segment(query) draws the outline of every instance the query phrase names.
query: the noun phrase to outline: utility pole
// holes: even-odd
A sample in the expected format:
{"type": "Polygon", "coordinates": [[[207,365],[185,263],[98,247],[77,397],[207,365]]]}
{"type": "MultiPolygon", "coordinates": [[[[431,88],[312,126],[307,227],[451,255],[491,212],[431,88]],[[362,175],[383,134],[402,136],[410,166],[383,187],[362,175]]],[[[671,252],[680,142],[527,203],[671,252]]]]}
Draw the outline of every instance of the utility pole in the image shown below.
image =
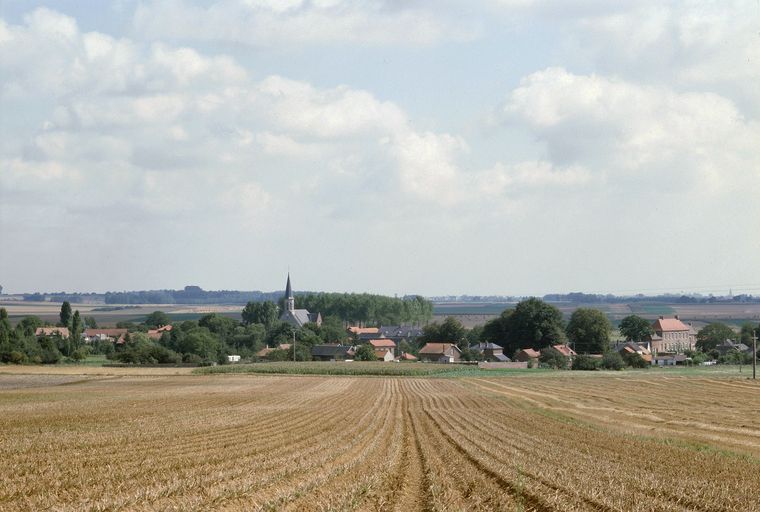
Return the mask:
{"type": "Polygon", "coordinates": [[[294,329],[293,332],[293,342],[292,346],[294,355],[293,360],[294,364],[296,361],[296,333],[294,329]]]}
{"type": "Polygon", "coordinates": [[[753,371],[752,372],[752,377],[754,381],[756,378],[756,374],[757,352],[757,337],[756,332],[754,329],[752,339],[753,339],[752,364],[753,371]]]}

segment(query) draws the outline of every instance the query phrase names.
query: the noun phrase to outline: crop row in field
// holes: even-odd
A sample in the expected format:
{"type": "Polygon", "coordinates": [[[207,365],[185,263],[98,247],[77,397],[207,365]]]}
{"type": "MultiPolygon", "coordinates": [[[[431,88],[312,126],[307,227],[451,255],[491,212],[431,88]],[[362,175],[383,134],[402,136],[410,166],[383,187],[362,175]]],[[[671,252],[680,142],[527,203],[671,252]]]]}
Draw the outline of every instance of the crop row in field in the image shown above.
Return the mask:
{"type": "Polygon", "coordinates": [[[348,362],[281,362],[228,365],[198,368],[194,373],[203,374],[224,374],[247,373],[276,374],[336,375],[411,376],[424,376],[460,373],[468,368],[466,366],[429,363],[394,363],[360,362],[356,361],[348,362]]]}
{"type": "Polygon", "coordinates": [[[752,511],[757,501],[749,490],[760,488],[756,445],[734,442],[734,438],[758,439],[756,385],[735,379],[600,376],[576,379],[557,373],[554,377],[423,379],[228,375],[116,377],[93,377],[83,383],[0,391],[0,510],[213,510],[667,510],[752,511]],[[703,406],[719,396],[724,408],[704,415],[703,406]],[[692,422],[697,436],[686,435],[692,422]]]}

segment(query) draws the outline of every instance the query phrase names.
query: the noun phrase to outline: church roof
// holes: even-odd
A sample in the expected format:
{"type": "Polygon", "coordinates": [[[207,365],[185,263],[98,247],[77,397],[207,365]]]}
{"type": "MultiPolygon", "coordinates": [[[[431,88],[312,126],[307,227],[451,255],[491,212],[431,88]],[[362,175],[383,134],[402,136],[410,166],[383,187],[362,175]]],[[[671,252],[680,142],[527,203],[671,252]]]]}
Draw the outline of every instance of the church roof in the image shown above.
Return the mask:
{"type": "Polygon", "coordinates": [[[290,277],[289,273],[288,272],[287,281],[285,292],[285,298],[287,299],[291,297],[293,297],[291,284],[290,277]]]}
{"type": "Polygon", "coordinates": [[[280,317],[280,320],[291,324],[296,327],[301,327],[305,324],[310,322],[317,323],[321,322],[321,318],[319,313],[311,313],[305,309],[294,309],[292,310],[285,310],[280,317]]]}

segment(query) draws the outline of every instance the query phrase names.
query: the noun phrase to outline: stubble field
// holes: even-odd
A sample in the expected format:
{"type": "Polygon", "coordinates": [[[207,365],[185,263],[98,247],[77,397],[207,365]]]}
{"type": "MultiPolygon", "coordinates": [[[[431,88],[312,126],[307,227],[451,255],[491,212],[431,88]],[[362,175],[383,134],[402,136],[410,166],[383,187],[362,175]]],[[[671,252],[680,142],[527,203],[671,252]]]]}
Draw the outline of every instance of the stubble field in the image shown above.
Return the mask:
{"type": "Polygon", "coordinates": [[[547,374],[451,378],[125,374],[72,376],[0,375],[13,385],[0,386],[0,510],[539,510],[670,510],[745,511],[759,510],[757,493],[760,488],[760,386],[744,379],[705,374],[692,375],[642,372],[581,375],[561,372],[547,374]]]}

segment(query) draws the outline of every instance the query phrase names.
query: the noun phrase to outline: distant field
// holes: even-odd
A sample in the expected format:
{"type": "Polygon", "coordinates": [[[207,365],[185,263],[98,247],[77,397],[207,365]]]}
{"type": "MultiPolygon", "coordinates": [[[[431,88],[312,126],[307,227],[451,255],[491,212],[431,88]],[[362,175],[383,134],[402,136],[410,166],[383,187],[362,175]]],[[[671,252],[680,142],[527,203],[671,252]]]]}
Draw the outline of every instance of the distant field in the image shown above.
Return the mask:
{"type": "Polygon", "coordinates": [[[654,371],[580,374],[568,372],[523,373],[515,376],[449,378],[215,375],[177,376],[88,376],[72,380],[53,375],[0,375],[0,510],[385,510],[684,511],[688,510],[757,511],[756,489],[760,488],[760,409],[757,401],[760,385],[725,372],[654,371]]]}
{"type": "MultiPolygon", "coordinates": [[[[552,303],[562,312],[566,319],[579,307],[590,307],[604,312],[613,324],[617,325],[623,317],[634,314],[653,320],[660,316],[669,316],[678,315],[683,321],[694,322],[697,329],[709,322],[720,321],[738,326],[745,322],[760,323],[760,304],[663,304],[641,303],[621,304],[623,303],[606,304],[552,303]]],[[[504,309],[513,308],[515,304],[503,303],[448,303],[434,305],[434,320],[440,322],[447,316],[454,316],[468,328],[482,324],[498,316],[504,309]]]]}
{"type": "MultiPolygon", "coordinates": [[[[699,327],[709,322],[722,321],[739,326],[744,322],[760,323],[760,304],[708,304],[694,305],[672,304],[598,304],[592,305],[569,303],[554,303],[567,319],[577,307],[592,307],[603,311],[616,326],[622,318],[630,314],[636,314],[652,320],[661,315],[671,316],[677,314],[685,321],[695,322],[695,326],[699,327]]],[[[128,305],[72,304],[84,316],[94,316],[100,326],[112,326],[121,321],[142,322],[149,313],[158,310],[166,312],[173,321],[196,320],[203,315],[211,312],[239,319],[242,309],[241,305],[141,305],[136,307],[128,305]]],[[[468,329],[476,325],[481,325],[497,316],[506,309],[514,307],[515,303],[468,303],[434,303],[434,321],[441,321],[448,316],[456,316],[468,329]]],[[[58,321],[60,303],[7,301],[0,303],[0,307],[6,308],[13,324],[28,315],[36,315],[48,322],[54,323],[58,321]]]]}
{"type": "MultiPolygon", "coordinates": [[[[136,323],[144,321],[146,316],[157,310],[166,312],[173,321],[195,320],[208,313],[215,313],[239,319],[243,306],[239,305],[116,305],[91,304],[72,304],[72,309],[79,309],[81,316],[93,316],[100,326],[112,326],[119,322],[131,321],[136,323]]],[[[54,323],[58,321],[61,304],[48,302],[29,302],[9,301],[0,303],[0,307],[7,309],[11,323],[15,323],[25,316],[32,315],[38,316],[45,321],[54,323]]]]}

